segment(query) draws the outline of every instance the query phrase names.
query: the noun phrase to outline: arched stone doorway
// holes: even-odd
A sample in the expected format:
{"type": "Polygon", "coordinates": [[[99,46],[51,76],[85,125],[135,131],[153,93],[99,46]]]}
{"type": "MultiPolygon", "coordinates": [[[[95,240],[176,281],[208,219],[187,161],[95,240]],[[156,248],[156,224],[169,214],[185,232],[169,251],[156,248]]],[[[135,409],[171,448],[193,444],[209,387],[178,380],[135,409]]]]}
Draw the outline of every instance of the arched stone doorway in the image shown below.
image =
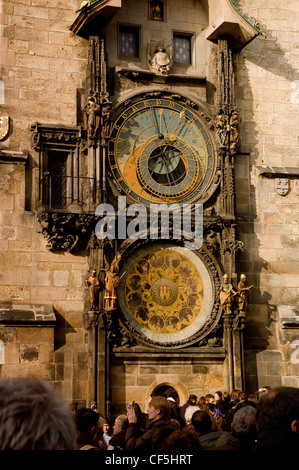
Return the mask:
{"type": "Polygon", "coordinates": [[[176,400],[179,405],[180,405],[180,397],[178,392],[175,388],[170,385],[166,384],[161,384],[157,386],[156,386],[152,392],[151,391],[151,396],[158,395],[165,396],[165,398],[169,397],[169,395],[171,392],[176,394],[176,400]]]}

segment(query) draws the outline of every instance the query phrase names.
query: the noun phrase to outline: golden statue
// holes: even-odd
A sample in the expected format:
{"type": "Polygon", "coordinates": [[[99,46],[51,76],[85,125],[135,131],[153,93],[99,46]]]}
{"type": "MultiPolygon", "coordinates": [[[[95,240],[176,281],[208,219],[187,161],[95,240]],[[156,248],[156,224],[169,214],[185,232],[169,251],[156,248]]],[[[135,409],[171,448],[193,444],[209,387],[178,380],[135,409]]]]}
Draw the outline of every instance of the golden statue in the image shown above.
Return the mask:
{"type": "Polygon", "coordinates": [[[221,286],[220,297],[220,302],[225,313],[232,313],[232,306],[235,294],[236,295],[237,295],[237,291],[235,291],[231,283],[229,282],[229,278],[227,274],[223,274],[223,282],[221,286]]]}
{"type": "Polygon", "coordinates": [[[116,309],[117,302],[117,298],[116,291],[120,281],[119,270],[119,262],[121,257],[120,255],[116,255],[110,266],[105,256],[105,268],[106,272],[105,283],[105,297],[104,295],[105,309],[108,310],[112,310],[116,309]]]}

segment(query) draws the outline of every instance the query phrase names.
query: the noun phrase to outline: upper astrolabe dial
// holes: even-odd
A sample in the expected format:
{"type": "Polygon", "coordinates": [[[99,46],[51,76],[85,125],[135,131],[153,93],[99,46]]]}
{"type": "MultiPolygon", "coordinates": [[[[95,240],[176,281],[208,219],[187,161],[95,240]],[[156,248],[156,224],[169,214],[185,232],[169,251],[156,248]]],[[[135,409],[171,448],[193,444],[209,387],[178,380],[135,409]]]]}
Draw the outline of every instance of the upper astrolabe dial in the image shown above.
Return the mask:
{"type": "Polygon", "coordinates": [[[200,200],[210,185],[215,171],[216,162],[213,142],[203,119],[192,109],[187,106],[169,98],[151,98],[146,100],[142,99],[129,105],[116,117],[112,130],[108,153],[109,163],[114,179],[120,188],[134,200],[146,205],[156,202],[174,203],[188,203],[200,200]]]}

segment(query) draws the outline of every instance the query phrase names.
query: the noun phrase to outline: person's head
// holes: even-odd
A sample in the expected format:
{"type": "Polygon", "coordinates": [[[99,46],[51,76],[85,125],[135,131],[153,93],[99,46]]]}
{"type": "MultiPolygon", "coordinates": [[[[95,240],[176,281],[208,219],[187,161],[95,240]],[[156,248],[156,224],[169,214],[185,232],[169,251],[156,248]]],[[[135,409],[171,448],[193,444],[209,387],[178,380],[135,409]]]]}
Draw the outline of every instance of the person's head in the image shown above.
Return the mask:
{"type": "Polygon", "coordinates": [[[192,403],[194,405],[196,405],[197,401],[197,396],[193,394],[192,393],[189,397],[189,400],[188,401],[192,403]]]}
{"type": "Polygon", "coordinates": [[[240,394],[240,401],[245,401],[249,399],[249,394],[245,391],[241,391],[240,394]]]}
{"type": "Polygon", "coordinates": [[[299,388],[291,387],[279,387],[275,389],[272,389],[267,393],[262,396],[257,406],[256,419],[257,432],[266,431],[276,431],[278,430],[288,432],[299,432],[299,388]]]}
{"type": "Polygon", "coordinates": [[[151,420],[170,418],[171,414],[171,406],[168,400],[164,397],[158,396],[154,396],[149,403],[148,410],[148,418],[151,420]]]}
{"type": "Polygon", "coordinates": [[[93,410],[89,408],[80,408],[77,412],[75,416],[75,420],[77,431],[83,432],[84,433],[90,436],[92,436],[94,431],[96,430],[99,418],[99,414],[97,413],[93,410]]]}
{"type": "Polygon", "coordinates": [[[127,415],[119,415],[115,420],[113,428],[113,434],[115,435],[120,433],[121,432],[125,432],[128,426],[128,422],[127,415]]]}
{"type": "Polygon", "coordinates": [[[206,401],[206,403],[213,403],[214,401],[214,395],[210,394],[206,394],[208,395],[205,395],[206,401]]]}
{"type": "Polygon", "coordinates": [[[218,392],[215,392],[214,396],[215,402],[220,401],[218,400],[222,400],[222,392],[220,391],[216,391],[218,392]]]}
{"type": "Polygon", "coordinates": [[[198,435],[192,428],[184,427],[186,428],[176,430],[169,435],[166,441],[166,447],[164,450],[177,453],[188,451],[191,452],[195,452],[202,449],[201,445],[198,439],[198,435]]]}
{"type": "Polygon", "coordinates": [[[34,378],[0,378],[0,450],[76,450],[76,430],[74,420],[74,414],[66,402],[55,393],[51,385],[45,381],[34,378]]]}
{"type": "Polygon", "coordinates": [[[103,432],[108,435],[109,435],[112,429],[112,428],[111,424],[110,419],[109,420],[106,416],[102,425],[103,427],[103,432]]]}
{"type": "Polygon", "coordinates": [[[195,431],[197,431],[200,435],[211,431],[212,423],[211,419],[209,415],[206,411],[198,410],[192,416],[191,422],[193,427],[195,431]]]}
{"type": "Polygon", "coordinates": [[[215,414],[216,410],[216,405],[213,403],[207,403],[205,406],[205,411],[206,411],[213,416],[215,414]]]}
{"type": "Polygon", "coordinates": [[[201,409],[197,406],[191,405],[186,408],[184,416],[186,423],[189,424],[191,423],[192,415],[193,417],[194,412],[199,410],[201,409]]]}
{"type": "Polygon", "coordinates": [[[254,439],[256,436],[256,426],[255,422],[256,412],[256,408],[249,406],[244,406],[235,412],[233,419],[232,426],[232,430],[234,435],[240,438],[249,438],[254,439]]]}
{"type": "Polygon", "coordinates": [[[230,396],[230,400],[233,402],[238,402],[240,398],[240,391],[236,389],[233,389],[231,392],[230,396]]]}

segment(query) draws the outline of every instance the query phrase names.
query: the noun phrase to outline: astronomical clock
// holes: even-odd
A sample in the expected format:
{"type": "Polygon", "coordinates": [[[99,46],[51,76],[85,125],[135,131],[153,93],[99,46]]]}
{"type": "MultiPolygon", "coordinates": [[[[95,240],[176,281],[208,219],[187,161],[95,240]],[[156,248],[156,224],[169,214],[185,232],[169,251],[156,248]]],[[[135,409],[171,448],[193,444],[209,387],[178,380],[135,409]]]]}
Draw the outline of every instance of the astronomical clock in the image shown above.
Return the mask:
{"type": "MultiPolygon", "coordinates": [[[[121,363],[129,371],[129,363],[145,364],[147,360],[163,361],[174,377],[176,360],[189,367],[189,391],[194,390],[192,364],[208,364],[207,375],[219,378],[217,365],[227,363],[222,375],[229,378],[222,389],[244,388],[243,338],[241,334],[245,316],[230,295],[238,276],[236,258],[243,245],[238,239],[235,211],[234,160],[238,152],[239,118],[235,102],[233,52],[244,47],[261,32],[238,12],[233,2],[220,1],[216,10],[209,2],[199,2],[200,8],[187,0],[181,9],[192,22],[187,24],[183,16],[172,21],[172,1],[100,2],[96,0],[81,6],[70,30],[89,41],[85,96],[81,95],[84,128],[79,146],[84,155],[74,168],[86,167],[90,208],[107,202],[115,219],[111,223],[117,228],[114,239],[97,240],[84,219],[73,217],[77,226],[84,228],[75,240],[80,249],[85,238],[93,274],[90,281],[92,307],[86,313],[92,351],[94,396],[103,407],[102,412],[109,415],[110,388],[119,391],[118,372],[110,372],[121,363]],[[132,237],[118,232],[120,219],[130,225],[135,210],[146,214],[147,224],[142,234],[132,237]],[[161,230],[163,215],[161,210],[158,228],[153,237],[150,214],[152,207],[157,205],[175,209],[169,219],[169,236],[165,237],[161,230]],[[190,247],[188,234],[195,234],[197,209],[202,208],[202,244],[196,248],[190,247]],[[174,219],[179,211],[181,215],[181,238],[174,235],[174,219]],[[188,229],[184,226],[184,210],[191,207],[188,229]],[[126,207],[119,207],[119,196],[125,197],[126,207]]],[[[160,379],[153,374],[143,378],[149,389],[154,381],[160,379]]],[[[76,192],[85,188],[83,179],[76,192]]]]}
{"type": "Polygon", "coordinates": [[[203,202],[206,198],[207,191],[213,179],[216,169],[216,158],[215,147],[206,122],[198,113],[184,103],[165,95],[160,98],[149,98],[145,99],[140,96],[134,97],[127,106],[121,106],[113,126],[109,146],[109,165],[114,179],[122,190],[134,201],[147,205],[162,202],[169,203],[176,202],[181,204],[194,202],[199,200],[203,202]]]}
{"type": "MultiPolygon", "coordinates": [[[[119,193],[125,195],[128,203],[138,203],[148,208],[155,204],[176,204],[180,207],[202,204],[209,199],[217,187],[218,174],[215,138],[211,129],[209,117],[194,103],[182,96],[158,91],[152,93],[136,95],[120,105],[112,116],[113,123],[108,148],[108,164],[112,183],[119,193]]],[[[219,319],[219,305],[216,300],[219,283],[219,269],[216,262],[207,250],[192,251],[184,246],[184,242],[175,240],[151,242],[149,233],[148,243],[135,242],[123,255],[123,266],[121,270],[118,300],[122,322],[131,334],[141,343],[159,348],[176,348],[197,343],[211,331],[219,319]]]]}

